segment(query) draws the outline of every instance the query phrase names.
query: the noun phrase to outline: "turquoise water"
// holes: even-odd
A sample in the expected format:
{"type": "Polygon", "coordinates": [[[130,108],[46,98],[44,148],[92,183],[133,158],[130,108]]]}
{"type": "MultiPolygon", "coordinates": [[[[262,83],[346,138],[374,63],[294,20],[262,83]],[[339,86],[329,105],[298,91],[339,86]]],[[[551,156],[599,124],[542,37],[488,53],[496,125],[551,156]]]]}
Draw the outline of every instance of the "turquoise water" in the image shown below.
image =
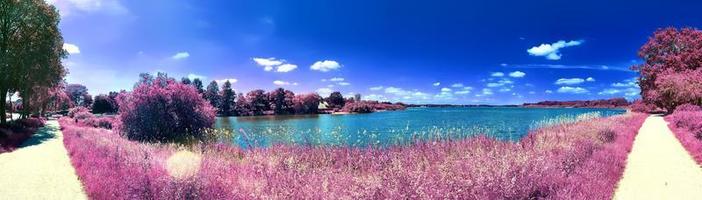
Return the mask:
{"type": "Polygon", "coordinates": [[[334,145],[364,147],[369,146],[377,146],[400,145],[423,139],[459,139],[479,134],[483,134],[503,140],[518,140],[527,134],[529,129],[539,121],[566,115],[571,116],[587,113],[596,112],[603,116],[622,114],[626,110],[616,109],[570,108],[508,108],[474,107],[472,108],[412,108],[402,111],[380,112],[368,114],[333,115],[258,116],[254,117],[238,117],[218,118],[214,127],[231,130],[234,134],[233,142],[243,148],[269,146],[273,144],[282,143],[301,145],[334,145]]]}

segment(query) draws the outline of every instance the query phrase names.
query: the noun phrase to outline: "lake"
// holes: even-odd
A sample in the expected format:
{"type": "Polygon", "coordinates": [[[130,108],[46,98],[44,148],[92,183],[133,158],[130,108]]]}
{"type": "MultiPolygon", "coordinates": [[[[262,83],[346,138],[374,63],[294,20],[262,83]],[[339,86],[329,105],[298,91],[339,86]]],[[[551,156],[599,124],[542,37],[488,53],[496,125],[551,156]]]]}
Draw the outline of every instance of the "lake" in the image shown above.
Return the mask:
{"type": "Polygon", "coordinates": [[[574,108],[531,108],[509,107],[472,107],[466,108],[453,107],[449,108],[409,108],[403,111],[396,111],[378,112],[369,114],[325,115],[256,116],[252,117],[218,117],[214,127],[234,131],[232,142],[244,148],[252,146],[263,147],[281,143],[301,145],[334,145],[359,147],[374,146],[403,145],[417,140],[436,139],[461,139],[479,134],[483,134],[503,140],[518,140],[527,134],[530,129],[535,127],[539,121],[561,117],[573,118],[578,115],[595,112],[602,116],[608,116],[626,113],[624,109],[574,108]]]}

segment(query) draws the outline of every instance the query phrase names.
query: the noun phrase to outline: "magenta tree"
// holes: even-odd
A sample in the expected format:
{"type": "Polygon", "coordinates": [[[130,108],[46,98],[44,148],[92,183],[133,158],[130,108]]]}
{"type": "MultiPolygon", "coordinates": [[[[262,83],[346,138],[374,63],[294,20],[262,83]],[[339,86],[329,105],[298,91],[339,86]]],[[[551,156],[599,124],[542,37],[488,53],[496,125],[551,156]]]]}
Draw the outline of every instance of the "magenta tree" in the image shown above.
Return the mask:
{"type": "Polygon", "coordinates": [[[153,142],[167,142],[176,141],[193,138],[198,139],[203,139],[206,129],[211,128],[215,119],[215,109],[205,100],[202,97],[195,88],[166,78],[158,78],[151,81],[144,81],[137,85],[131,93],[125,93],[118,98],[119,108],[119,115],[122,125],[119,129],[121,133],[130,139],[135,140],[153,142]]]}
{"type": "Polygon", "coordinates": [[[645,103],[650,103],[662,108],[665,108],[668,112],[672,112],[676,106],[686,103],[702,104],[702,99],[699,95],[702,90],[698,83],[702,82],[699,71],[702,66],[702,37],[702,31],[691,28],[678,29],[672,28],[667,28],[656,31],[646,44],[642,46],[639,52],[639,56],[644,60],[643,64],[631,67],[640,73],[639,82],[642,97],[645,103]]]}
{"type": "Polygon", "coordinates": [[[293,105],[293,100],[295,96],[293,92],[289,90],[286,90],[282,88],[278,88],[270,92],[268,96],[271,108],[274,112],[274,114],[282,115],[287,114],[294,114],[293,105]]]}
{"type": "Polygon", "coordinates": [[[318,107],[320,102],[322,98],[317,94],[315,93],[311,93],[313,94],[304,94],[296,95],[294,99],[293,100],[293,108],[296,114],[316,114],[318,111],[318,107]]]}

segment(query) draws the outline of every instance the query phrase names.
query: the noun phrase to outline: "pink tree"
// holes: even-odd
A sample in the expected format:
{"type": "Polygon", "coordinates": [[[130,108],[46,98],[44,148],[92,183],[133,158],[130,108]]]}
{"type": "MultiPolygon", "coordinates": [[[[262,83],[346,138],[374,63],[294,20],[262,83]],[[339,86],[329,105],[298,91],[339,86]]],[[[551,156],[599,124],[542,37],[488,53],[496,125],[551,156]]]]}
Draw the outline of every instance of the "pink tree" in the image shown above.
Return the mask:
{"type": "Polygon", "coordinates": [[[125,135],[130,139],[152,142],[166,142],[175,141],[192,138],[201,139],[205,136],[206,129],[211,128],[214,123],[215,117],[215,108],[210,105],[198,92],[196,88],[168,79],[154,79],[152,83],[143,82],[136,86],[132,92],[123,94],[118,98],[119,108],[119,115],[122,125],[119,129],[121,133],[125,135]]]}
{"type": "Polygon", "coordinates": [[[639,51],[639,56],[644,60],[643,64],[631,67],[640,73],[639,83],[643,100],[647,103],[652,103],[658,106],[667,109],[670,113],[678,105],[685,103],[691,103],[700,104],[699,98],[686,98],[685,95],[693,95],[699,93],[700,87],[693,87],[671,82],[672,81],[681,81],[687,83],[699,83],[699,76],[683,75],[687,73],[695,73],[702,65],[702,31],[691,28],[685,28],[680,30],[673,28],[665,28],[657,31],[639,51]],[[688,94],[674,91],[676,90],[685,90],[688,94]]]}

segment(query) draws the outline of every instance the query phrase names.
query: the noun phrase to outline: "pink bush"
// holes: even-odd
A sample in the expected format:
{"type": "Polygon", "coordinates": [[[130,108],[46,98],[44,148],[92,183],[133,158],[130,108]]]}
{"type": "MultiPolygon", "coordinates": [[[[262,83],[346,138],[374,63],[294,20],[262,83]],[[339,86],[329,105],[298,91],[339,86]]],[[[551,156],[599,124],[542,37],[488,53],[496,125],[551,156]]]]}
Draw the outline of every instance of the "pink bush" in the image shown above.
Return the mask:
{"type": "Polygon", "coordinates": [[[643,100],[639,99],[640,100],[635,100],[629,107],[630,110],[634,112],[647,113],[651,113],[657,110],[657,109],[654,105],[643,102],[643,100]]]}
{"type": "Polygon", "coordinates": [[[69,109],[68,114],[69,117],[74,118],[76,114],[83,113],[90,113],[89,109],[85,107],[81,106],[77,106],[79,107],[76,107],[69,109]]]}
{"type": "Polygon", "coordinates": [[[215,117],[215,110],[198,92],[195,88],[172,80],[160,79],[155,79],[153,84],[143,83],[137,86],[131,93],[125,94],[118,99],[119,107],[119,117],[122,124],[119,128],[120,132],[130,139],[143,141],[156,142],[161,142],[179,140],[189,138],[199,138],[203,137],[207,128],[211,128],[214,123],[215,117]]]}
{"type": "Polygon", "coordinates": [[[118,135],[107,130],[76,126],[73,121],[65,118],[60,120],[65,137],[64,141],[72,161],[89,197],[93,199],[355,199],[600,199],[611,199],[614,189],[624,170],[627,155],[631,148],[633,139],[647,115],[631,114],[544,128],[532,132],[520,142],[500,141],[483,136],[458,141],[431,141],[380,149],[373,148],[321,147],[277,145],[267,148],[244,151],[234,146],[225,144],[195,145],[187,149],[202,157],[197,173],[192,177],[181,179],[170,176],[166,167],[168,160],[181,148],[170,145],[140,143],[123,139],[118,135]]]}
{"type": "Polygon", "coordinates": [[[702,165],[702,111],[696,110],[700,107],[695,108],[691,106],[679,106],[674,113],[665,117],[669,127],[676,136],[683,146],[698,163],[702,165]]]}
{"type": "Polygon", "coordinates": [[[21,119],[8,124],[0,125],[0,154],[2,153],[14,151],[16,149],[25,141],[31,137],[40,127],[44,126],[45,122],[44,119],[38,118],[29,118],[27,119],[21,119]]]}

